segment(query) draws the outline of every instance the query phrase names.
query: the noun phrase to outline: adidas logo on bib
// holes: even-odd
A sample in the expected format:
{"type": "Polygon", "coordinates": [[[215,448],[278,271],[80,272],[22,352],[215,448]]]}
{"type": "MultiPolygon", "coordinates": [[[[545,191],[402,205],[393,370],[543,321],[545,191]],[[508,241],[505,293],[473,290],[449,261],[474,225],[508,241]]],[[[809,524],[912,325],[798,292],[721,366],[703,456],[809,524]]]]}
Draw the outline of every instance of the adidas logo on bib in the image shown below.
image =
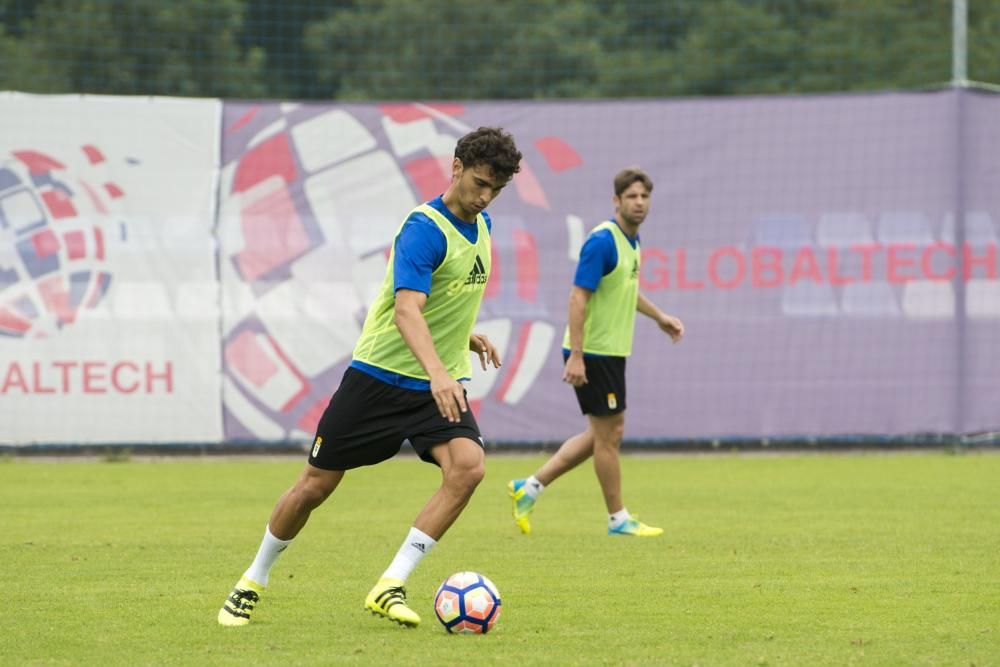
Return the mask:
{"type": "Polygon", "coordinates": [[[465,283],[465,285],[485,284],[487,282],[488,276],[480,256],[477,255],[473,266],[465,283]]]}

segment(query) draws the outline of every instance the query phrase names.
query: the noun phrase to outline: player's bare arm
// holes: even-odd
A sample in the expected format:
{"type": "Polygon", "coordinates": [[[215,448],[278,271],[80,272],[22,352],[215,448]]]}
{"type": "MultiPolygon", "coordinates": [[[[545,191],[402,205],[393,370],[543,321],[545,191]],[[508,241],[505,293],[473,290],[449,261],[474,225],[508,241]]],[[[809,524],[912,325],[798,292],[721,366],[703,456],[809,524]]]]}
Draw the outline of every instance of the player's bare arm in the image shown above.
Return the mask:
{"type": "Polygon", "coordinates": [[[674,343],[678,342],[683,336],[684,332],[684,327],[681,320],[662,311],[651,301],[640,292],[637,301],[637,311],[642,314],[654,320],[662,331],[668,334],[674,343]]]}
{"type": "Polygon", "coordinates": [[[501,365],[499,352],[486,335],[473,332],[470,336],[470,342],[469,347],[470,351],[477,353],[483,370],[487,370],[488,363],[499,369],[501,365]]]}
{"type": "Polygon", "coordinates": [[[451,377],[436,351],[430,331],[422,312],[427,300],[427,295],[416,290],[399,289],[395,293],[394,321],[408,347],[429,376],[431,392],[442,416],[452,422],[460,422],[460,412],[468,411],[463,389],[460,383],[451,377]]]}
{"type": "Polygon", "coordinates": [[[584,336],[584,327],[587,305],[592,294],[590,290],[574,285],[572,288],[569,300],[568,325],[570,340],[570,354],[564,367],[563,380],[577,388],[587,383],[583,352],[584,336]]]}

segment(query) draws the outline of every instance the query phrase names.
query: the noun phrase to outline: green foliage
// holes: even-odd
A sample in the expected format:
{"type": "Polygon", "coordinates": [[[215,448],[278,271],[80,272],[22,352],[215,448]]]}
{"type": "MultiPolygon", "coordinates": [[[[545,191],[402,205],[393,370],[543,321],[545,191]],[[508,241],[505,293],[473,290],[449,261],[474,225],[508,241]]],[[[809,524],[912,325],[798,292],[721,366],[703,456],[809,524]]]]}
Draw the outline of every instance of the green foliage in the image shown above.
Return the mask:
{"type": "Polygon", "coordinates": [[[968,59],[969,77],[973,80],[996,84],[1000,83],[1000,39],[996,39],[1000,32],[1000,2],[992,1],[990,2],[970,2],[968,40],[969,50],[968,59]]]}
{"type": "MultiPolygon", "coordinates": [[[[406,99],[535,99],[791,93],[913,88],[941,85],[951,79],[951,2],[947,0],[707,0],[509,0],[487,4],[446,0],[177,0],[167,3],[156,0],[0,0],[0,88],[39,92],[75,92],[294,99],[389,100],[406,99]]],[[[975,80],[1000,82],[1000,2],[971,2],[969,10],[969,75],[975,80]]]]}
{"type": "Polygon", "coordinates": [[[793,72],[803,44],[792,27],[786,24],[781,15],[762,6],[735,0],[723,0],[715,4],[717,11],[701,14],[699,19],[685,35],[672,55],[673,69],[680,74],[670,90],[677,94],[774,93],[792,91],[793,72]]]}
{"type": "Polygon", "coordinates": [[[169,4],[153,0],[41,0],[30,15],[22,13],[16,24],[22,35],[13,38],[8,32],[0,47],[14,65],[0,73],[0,87],[31,92],[73,92],[111,94],[146,94],[191,96],[251,97],[264,95],[266,88],[261,76],[265,52],[256,48],[240,50],[236,39],[242,29],[244,4],[241,0],[173,0],[169,4]]]}
{"type": "Polygon", "coordinates": [[[245,20],[240,45],[266,54],[266,63],[260,75],[267,84],[267,97],[281,99],[324,99],[332,96],[332,88],[327,84],[322,83],[318,74],[327,64],[316,61],[303,45],[304,31],[307,26],[326,17],[333,9],[353,6],[353,0],[330,0],[307,2],[289,2],[285,0],[246,0],[245,20]]]}
{"type": "Polygon", "coordinates": [[[410,600],[425,622],[414,631],[372,618],[362,611],[363,597],[391,559],[417,511],[439,483],[439,471],[410,457],[351,472],[279,561],[252,624],[246,628],[220,628],[214,618],[226,594],[253,557],[273,502],[301,471],[303,460],[126,462],[115,465],[18,461],[0,467],[0,505],[3,509],[4,604],[0,608],[0,652],[6,665],[221,665],[239,662],[267,665],[393,664],[642,665],[947,665],[992,664],[1000,650],[996,597],[1000,567],[1000,455],[972,453],[959,457],[930,453],[898,455],[714,456],[625,456],[623,472],[628,507],[667,532],[659,539],[608,538],[599,488],[587,464],[547,488],[533,517],[533,535],[522,537],[512,523],[505,483],[538,467],[540,457],[489,456],[487,477],[463,515],[408,581],[410,600]],[[479,570],[498,583],[504,608],[494,632],[484,637],[448,636],[432,617],[431,596],[445,576],[463,569],[479,570]]]}
{"type": "Polygon", "coordinates": [[[317,73],[322,81],[335,84],[340,99],[532,98],[547,90],[549,95],[572,94],[579,96],[593,92],[597,61],[601,53],[602,20],[597,6],[589,3],[567,3],[561,0],[514,0],[502,3],[458,3],[442,0],[415,3],[410,0],[376,0],[358,8],[344,8],[333,12],[327,20],[307,27],[305,44],[316,61],[326,65],[317,73]]]}

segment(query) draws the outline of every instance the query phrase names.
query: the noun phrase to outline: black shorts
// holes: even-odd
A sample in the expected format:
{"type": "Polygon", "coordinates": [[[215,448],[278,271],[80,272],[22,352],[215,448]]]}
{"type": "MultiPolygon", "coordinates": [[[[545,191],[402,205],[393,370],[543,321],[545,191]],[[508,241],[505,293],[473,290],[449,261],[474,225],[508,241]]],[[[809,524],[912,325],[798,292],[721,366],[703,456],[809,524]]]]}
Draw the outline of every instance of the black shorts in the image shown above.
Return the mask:
{"type": "Polygon", "coordinates": [[[465,437],[483,445],[478,426],[471,410],[459,414],[461,422],[453,423],[442,417],[431,393],[400,388],[381,381],[364,372],[348,367],[339,387],[332,397],[320,420],[308,460],[311,465],[328,470],[346,470],[387,460],[399,452],[405,440],[409,441],[422,460],[437,464],[429,450],[434,446],[458,437],[465,437]]]}
{"type": "MultiPolygon", "coordinates": [[[[574,388],[582,414],[596,416],[606,416],[620,413],[626,409],[626,387],[625,376],[626,358],[609,356],[584,356],[585,370],[588,382],[582,386],[574,388]]],[[[564,360],[568,358],[568,354],[564,353],[564,360]]]]}

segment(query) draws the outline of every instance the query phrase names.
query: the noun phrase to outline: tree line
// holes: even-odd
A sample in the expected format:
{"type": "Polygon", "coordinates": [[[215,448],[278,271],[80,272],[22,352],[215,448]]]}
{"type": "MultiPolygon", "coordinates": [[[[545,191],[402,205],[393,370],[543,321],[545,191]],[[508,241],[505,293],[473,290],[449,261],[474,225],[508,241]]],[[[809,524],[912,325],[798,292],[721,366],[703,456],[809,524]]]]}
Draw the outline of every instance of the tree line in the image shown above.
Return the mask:
{"type": "MultiPolygon", "coordinates": [[[[0,89],[42,93],[128,94],[263,99],[329,100],[626,98],[907,89],[943,85],[951,78],[951,0],[609,0],[509,0],[487,3],[459,0],[0,0],[0,89]]],[[[1000,83],[1000,0],[969,0],[969,74],[971,79],[1000,83]]]]}

